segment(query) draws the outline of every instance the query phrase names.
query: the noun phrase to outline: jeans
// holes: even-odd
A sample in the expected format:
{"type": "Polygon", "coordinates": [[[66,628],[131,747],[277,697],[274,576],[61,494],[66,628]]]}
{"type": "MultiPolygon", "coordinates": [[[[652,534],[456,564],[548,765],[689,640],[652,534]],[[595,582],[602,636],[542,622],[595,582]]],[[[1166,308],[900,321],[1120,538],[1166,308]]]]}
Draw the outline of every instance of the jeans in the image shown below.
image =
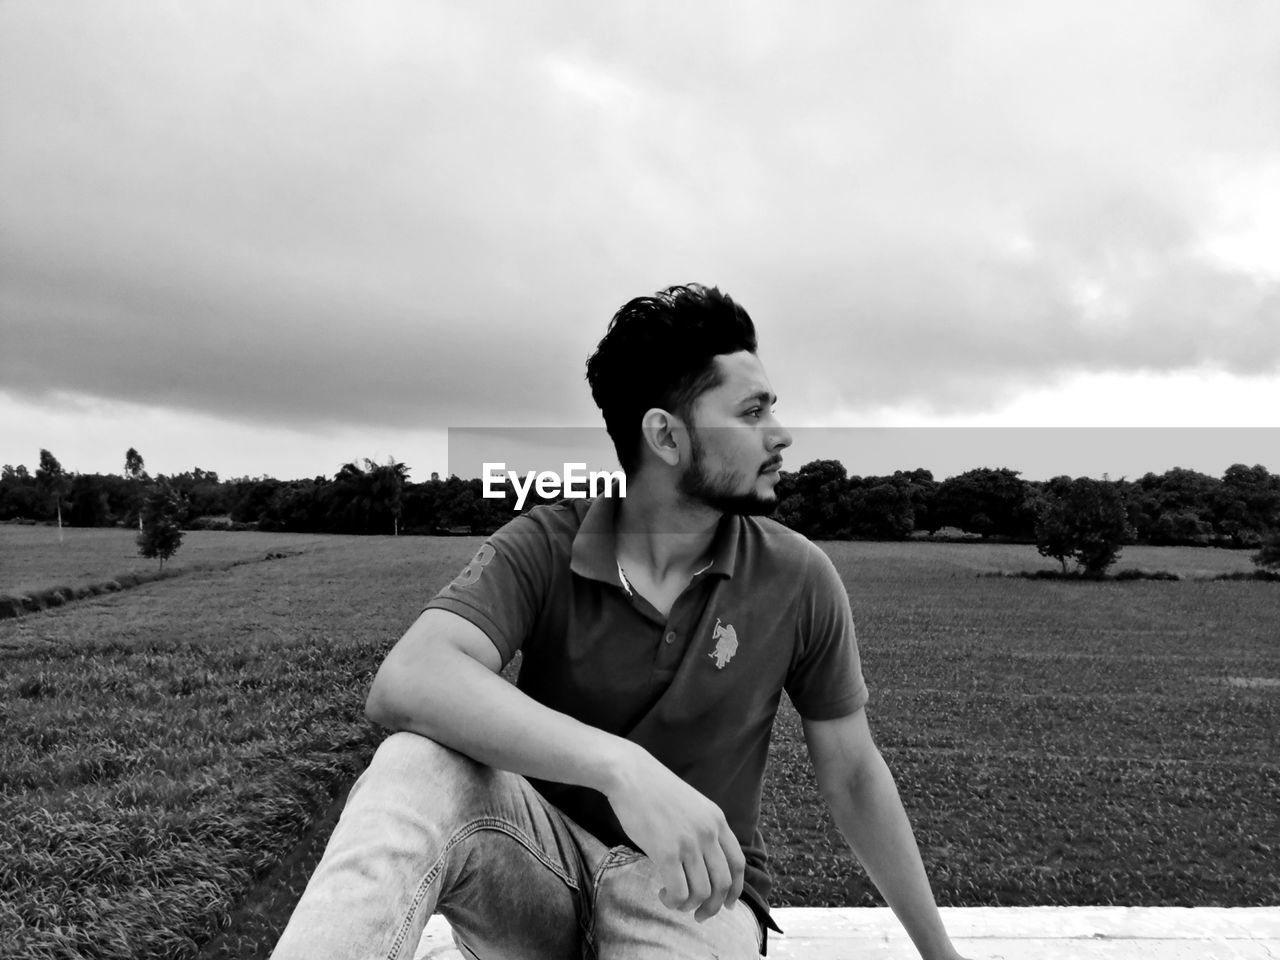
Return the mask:
{"type": "Polygon", "coordinates": [[[701,923],[660,903],[658,870],[644,854],[625,846],[608,848],[550,804],[522,777],[485,766],[425,737],[399,732],[385,740],[353,788],[327,848],[273,954],[273,959],[411,960],[426,922],[434,911],[446,916],[463,956],[484,960],[757,960],[763,936],[753,912],[742,900],[701,923]]]}

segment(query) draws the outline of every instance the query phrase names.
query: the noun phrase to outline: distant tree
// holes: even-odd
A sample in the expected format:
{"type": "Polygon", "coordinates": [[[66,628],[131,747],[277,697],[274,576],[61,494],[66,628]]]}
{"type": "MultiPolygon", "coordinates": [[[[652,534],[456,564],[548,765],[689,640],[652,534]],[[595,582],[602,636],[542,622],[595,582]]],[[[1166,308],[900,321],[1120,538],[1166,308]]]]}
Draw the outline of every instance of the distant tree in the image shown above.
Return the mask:
{"type": "Polygon", "coordinates": [[[924,530],[933,535],[942,524],[935,519],[937,512],[934,507],[939,485],[934,479],[931,471],[921,468],[909,471],[895,471],[893,478],[895,482],[905,482],[911,503],[913,526],[914,530],[924,530]]]}
{"type": "Polygon", "coordinates": [[[1190,469],[1175,467],[1160,475],[1147,473],[1129,487],[1131,521],[1136,525],[1138,538],[1157,544],[1190,544],[1207,542],[1212,533],[1210,518],[1222,481],[1190,469]]]}
{"type": "Polygon", "coordinates": [[[231,509],[231,519],[235,522],[242,523],[259,524],[263,519],[275,494],[285,485],[281,482],[270,477],[257,480],[244,479],[238,484],[237,497],[231,509]]]}
{"type": "Polygon", "coordinates": [[[852,534],[858,537],[881,540],[900,540],[908,538],[916,526],[911,491],[907,482],[900,478],[868,477],[864,478],[851,478],[851,510],[850,523],[852,534]]]}
{"type": "Polygon", "coordinates": [[[18,518],[33,518],[44,515],[47,501],[25,465],[14,466],[6,464],[0,472],[0,521],[18,518]]]}
{"type": "Polygon", "coordinates": [[[104,478],[97,475],[77,474],[70,482],[67,495],[70,507],[66,518],[69,526],[90,527],[104,526],[109,523],[110,511],[109,495],[102,482],[104,478]]]}
{"type": "Polygon", "coordinates": [[[40,449],[40,464],[36,473],[37,485],[44,495],[52,500],[57,518],[60,543],[63,539],[61,505],[66,488],[67,479],[61,464],[48,449],[40,449]]]}
{"type": "Polygon", "coordinates": [[[220,482],[216,472],[204,470],[197,466],[191,470],[168,478],[171,485],[179,491],[183,499],[187,514],[184,518],[184,524],[196,517],[226,514],[230,512],[232,505],[229,489],[220,482]]]}
{"type": "Polygon", "coordinates": [[[144,459],[135,448],[131,447],[126,451],[124,469],[125,475],[134,480],[141,480],[144,475],[144,459]]]}
{"type": "Polygon", "coordinates": [[[343,465],[323,493],[326,506],[326,527],[336,532],[359,533],[391,532],[398,536],[403,508],[403,495],[409,467],[390,458],[384,465],[365,458],[362,465],[354,461],[343,465]]]}
{"type": "Polygon", "coordinates": [[[415,533],[433,533],[438,526],[438,503],[444,487],[443,481],[436,479],[427,482],[406,484],[403,496],[403,504],[402,529],[415,533]]]}
{"type": "Polygon", "coordinates": [[[144,501],[141,514],[142,529],[136,538],[140,555],[147,558],[159,558],[161,571],[165,562],[178,550],[183,538],[180,521],[184,508],[180,494],[166,483],[159,483],[148,495],[144,501]]]}
{"type": "Polygon", "coordinates": [[[1220,485],[1213,491],[1211,498],[1213,527],[1218,535],[1229,539],[1233,546],[1261,546],[1275,533],[1280,533],[1280,475],[1273,475],[1262,465],[1248,466],[1238,463],[1226,468],[1220,485]]]}
{"type": "Polygon", "coordinates": [[[1280,572],[1280,534],[1276,534],[1270,541],[1263,545],[1262,549],[1252,556],[1252,562],[1261,569],[1273,572],[1280,572]]]}
{"type": "Polygon", "coordinates": [[[141,483],[145,477],[144,460],[136,449],[131,447],[126,451],[124,469],[125,475],[137,485],[136,495],[138,511],[139,533],[143,532],[141,509],[141,483]]]}
{"type": "Polygon", "coordinates": [[[1006,468],[978,468],[946,479],[938,487],[933,503],[935,515],[931,515],[930,524],[955,527],[987,537],[995,535],[1016,538],[1029,538],[1034,535],[1035,511],[1031,503],[1031,491],[1028,484],[1020,478],[1019,472],[1006,468]]]}
{"type": "Polygon", "coordinates": [[[1132,539],[1134,531],[1128,520],[1125,501],[1115,484],[1085,477],[1073,479],[1063,476],[1049,481],[1044,490],[1036,521],[1037,550],[1044,556],[1058,559],[1065,573],[1067,558],[1073,559],[1089,576],[1100,576],[1118,558],[1122,545],[1132,539]]]}
{"type": "Polygon", "coordinates": [[[407,480],[409,468],[403,463],[395,461],[394,457],[389,457],[386,464],[378,465],[369,460],[365,461],[370,483],[372,501],[391,514],[393,535],[398,536],[402,512],[404,487],[407,480]]]}
{"type": "Polygon", "coordinates": [[[449,532],[465,529],[473,533],[480,531],[484,526],[482,487],[479,478],[469,481],[450,474],[439,494],[437,520],[440,527],[449,532]]]}
{"type": "Polygon", "coordinates": [[[776,515],[778,520],[806,536],[815,539],[850,539],[853,504],[851,487],[846,469],[840,461],[831,459],[809,461],[794,474],[783,472],[775,491],[779,501],[776,515]]]}

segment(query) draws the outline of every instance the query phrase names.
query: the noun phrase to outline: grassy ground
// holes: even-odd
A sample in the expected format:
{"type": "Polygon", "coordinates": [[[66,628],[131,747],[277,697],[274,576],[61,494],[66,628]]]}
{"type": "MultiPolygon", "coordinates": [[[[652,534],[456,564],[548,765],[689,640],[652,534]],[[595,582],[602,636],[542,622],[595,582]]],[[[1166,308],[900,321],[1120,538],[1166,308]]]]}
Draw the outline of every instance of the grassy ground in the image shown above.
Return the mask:
{"type": "MultiPolygon", "coordinates": [[[[370,673],[425,600],[472,556],[478,540],[296,538],[296,556],[187,575],[0,623],[0,947],[0,957],[193,957],[218,934],[203,956],[252,957],[267,952],[324,837],[280,866],[367,759],[379,735],[360,715],[370,673]],[[241,909],[233,931],[224,926],[249,890],[260,909],[241,909]]],[[[941,903],[1280,904],[1277,741],[1280,719],[1280,589],[1269,583],[1194,581],[1084,584],[980,578],[979,573],[1053,566],[1027,547],[962,544],[825,544],[844,574],[858,619],[873,729],[896,774],[941,903]]],[[[875,896],[829,825],[811,780],[795,715],[780,714],[771,760],[764,826],[775,858],[776,902],[789,905],[869,904],[875,896]]],[[[1127,548],[1125,564],[1199,575],[1249,568],[1247,555],[1218,551],[1127,548]]],[[[259,557],[280,547],[271,535],[207,533],[217,548],[259,557]]]]}
{"type": "MultiPolygon", "coordinates": [[[[81,586],[108,580],[124,574],[148,574],[158,569],[158,560],[139,557],[136,541],[137,531],[123,528],[63,528],[60,535],[56,526],[4,524],[0,526],[0,595],[19,595],[60,586],[81,586]]],[[[308,552],[341,542],[344,538],[291,534],[251,534],[216,531],[187,531],[177,554],[164,567],[175,572],[228,565],[234,562],[257,559],[270,552],[289,553],[308,552]]]]}
{"type": "MultiPolygon", "coordinates": [[[[824,543],[842,572],[857,616],[864,668],[873,691],[869,714],[878,741],[897,777],[940,901],[948,905],[1101,903],[1207,905],[1280,904],[1275,844],[1280,832],[1280,637],[1280,593],[1272,583],[1220,581],[1073,583],[975,578],[976,572],[1019,569],[1017,547],[824,543]]],[[[778,902],[792,906],[877,903],[873,888],[849,862],[813,788],[795,714],[784,710],[778,727],[766,818],[776,860],[778,902]]],[[[1226,551],[1127,548],[1127,563],[1201,577],[1237,569],[1246,556],[1226,551]]]]}
{"type": "MultiPolygon", "coordinates": [[[[341,550],[316,549],[283,559],[203,571],[0,623],[0,890],[0,957],[188,957],[224,923],[234,902],[303,835],[313,817],[365,762],[378,736],[362,716],[363,696],[376,663],[435,588],[454,575],[476,549],[474,542],[364,538],[343,540],[341,550]]],[[[252,534],[217,534],[244,540],[239,549],[267,547],[252,534]]]]}

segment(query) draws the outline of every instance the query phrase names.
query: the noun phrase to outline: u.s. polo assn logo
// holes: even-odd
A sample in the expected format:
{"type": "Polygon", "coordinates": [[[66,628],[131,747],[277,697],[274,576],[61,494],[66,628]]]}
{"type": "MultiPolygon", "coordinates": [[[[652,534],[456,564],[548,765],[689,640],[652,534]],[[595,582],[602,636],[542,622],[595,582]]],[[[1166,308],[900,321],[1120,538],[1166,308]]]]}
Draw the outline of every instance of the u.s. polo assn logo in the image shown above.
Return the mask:
{"type": "Polygon", "coordinates": [[[735,629],[731,624],[721,624],[720,618],[717,618],[712,639],[716,641],[715,650],[708,656],[715,660],[716,669],[722,669],[726,666],[736,653],[738,648],[738,641],[735,629]]]}

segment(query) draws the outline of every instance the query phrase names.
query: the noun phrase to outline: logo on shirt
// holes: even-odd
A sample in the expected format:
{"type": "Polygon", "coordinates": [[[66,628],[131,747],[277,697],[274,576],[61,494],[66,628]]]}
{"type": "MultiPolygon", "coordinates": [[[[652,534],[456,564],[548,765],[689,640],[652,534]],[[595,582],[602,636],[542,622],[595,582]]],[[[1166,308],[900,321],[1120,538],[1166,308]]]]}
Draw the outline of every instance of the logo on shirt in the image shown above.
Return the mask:
{"type": "Polygon", "coordinates": [[[713,638],[716,642],[715,650],[708,656],[715,660],[717,669],[722,669],[726,666],[736,653],[738,648],[738,641],[735,629],[731,624],[722,624],[718,617],[713,632],[713,638]]]}
{"type": "Polygon", "coordinates": [[[484,543],[473,559],[459,574],[452,583],[457,586],[469,586],[477,582],[487,565],[491,562],[495,555],[495,550],[490,544],[484,543]]]}

